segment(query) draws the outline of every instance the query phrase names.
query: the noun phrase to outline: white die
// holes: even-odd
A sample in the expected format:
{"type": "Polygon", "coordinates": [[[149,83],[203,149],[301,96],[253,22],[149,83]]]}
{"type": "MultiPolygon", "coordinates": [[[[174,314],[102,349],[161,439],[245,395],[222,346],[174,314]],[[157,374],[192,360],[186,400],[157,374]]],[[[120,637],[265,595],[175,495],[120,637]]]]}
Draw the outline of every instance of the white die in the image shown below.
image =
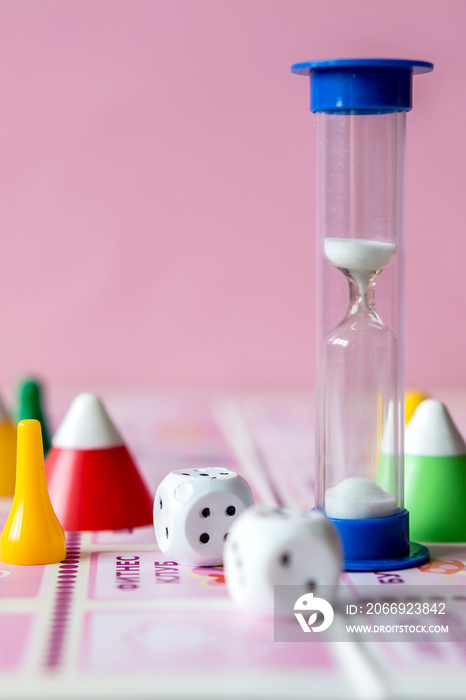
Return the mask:
{"type": "Polygon", "coordinates": [[[196,468],[174,471],[168,474],[159,485],[154,500],[154,522],[155,534],[159,548],[168,558],[182,565],[199,566],[214,566],[222,563],[224,544],[228,531],[237,516],[254,503],[250,487],[244,478],[228,468],[196,468]]]}
{"type": "MultiPolygon", "coordinates": [[[[258,614],[274,614],[274,585],[300,586],[297,596],[309,592],[315,592],[318,596],[321,585],[334,588],[338,583],[342,562],[340,539],[334,526],[319,512],[276,508],[251,508],[235,520],[224,549],[224,565],[227,587],[232,598],[240,606],[258,614]]],[[[326,588],[324,592],[328,595],[330,588],[326,588]]]]}

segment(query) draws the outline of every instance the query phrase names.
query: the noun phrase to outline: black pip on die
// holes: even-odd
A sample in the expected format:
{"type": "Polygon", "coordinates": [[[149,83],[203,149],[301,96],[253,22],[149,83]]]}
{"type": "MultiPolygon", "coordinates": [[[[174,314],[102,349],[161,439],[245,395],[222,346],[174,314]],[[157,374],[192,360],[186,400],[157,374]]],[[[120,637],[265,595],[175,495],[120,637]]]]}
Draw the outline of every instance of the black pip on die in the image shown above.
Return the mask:
{"type": "Polygon", "coordinates": [[[155,534],[160,550],[172,560],[182,565],[197,566],[214,566],[222,563],[224,545],[228,531],[236,517],[243,511],[254,504],[250,487],[244,478],[228,468],[196,468],[174,471],[168,474],[159,485],[154,500],[154,522],[155,534]]]}

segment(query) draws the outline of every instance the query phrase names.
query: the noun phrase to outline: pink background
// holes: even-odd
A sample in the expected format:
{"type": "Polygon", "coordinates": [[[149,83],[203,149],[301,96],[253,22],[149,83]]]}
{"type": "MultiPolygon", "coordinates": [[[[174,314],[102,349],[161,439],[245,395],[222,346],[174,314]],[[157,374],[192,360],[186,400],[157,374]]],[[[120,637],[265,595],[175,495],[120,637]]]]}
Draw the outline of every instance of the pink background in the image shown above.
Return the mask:
{"type": "Polygon", "coordinates": [[[292,62],[336,56],[391,56],[431,60],[437,65],[433,74],[415,79],[414,110],[408,117],[407,205],[407,303],[406,366],[408,383],[430,386],[466,385],[465,263],[466,77],[466,2],[447,0],[221,0],[78,0],[0,0],[0,91],[1,95],[0,214],[2,237],[0,384],[14,381],[23,372],[38,372],[54,383],[244,388],[312,387],[314,376],[313,118],[310,113],[308,80],[289,74],[292,62]]]}

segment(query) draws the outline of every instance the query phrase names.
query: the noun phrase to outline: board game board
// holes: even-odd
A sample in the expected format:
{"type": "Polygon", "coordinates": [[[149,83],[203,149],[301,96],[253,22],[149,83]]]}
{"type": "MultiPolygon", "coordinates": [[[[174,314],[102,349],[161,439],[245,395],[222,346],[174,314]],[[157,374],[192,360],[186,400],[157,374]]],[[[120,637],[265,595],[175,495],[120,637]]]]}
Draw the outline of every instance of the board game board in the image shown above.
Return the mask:
{"type": "MultiPolygon", "coordinates": [[[[67,559],[60,564],[44,567],[16,567],[0,563],[0,698],[243,698],[283,698],[463,698],[466,679],[466,600],[458,600],[454,612],[456,635],[454,643],[400,643],[366,642],[356,636],[353,642],[274,643],[273,620],[250,616],[235,609],[227,594],[222,568],[187,568],[166,560],[157,547],[152,526],[127,531],[67,534],[67,559]]],[[[172,469],[200,466],[227,465],[243,474],[250,482],[257,502],[307,507],[313,503],[313,398],[306,394],[211,396],[166,393],[101,391],[101,395],[154,493],[160,480],[172,469]]],[[[355,589],[369,582],[381,586],[394,582],[422,587],[439,584],[443,596],[449,584],[466,585],[466,546],[432,546],[430,564],[391,575],[343,573],[342,584],[355,589]]],[[[50,397],[51,424],[56,427],[73,396],[73,391],[54,390],[50,397]]],[[[466,397],[456,396],[449,399],[460,428],[466,433],[466,397]]],[[[0,498],[0,525],[4,524],[12,500],[0,498]]]]}

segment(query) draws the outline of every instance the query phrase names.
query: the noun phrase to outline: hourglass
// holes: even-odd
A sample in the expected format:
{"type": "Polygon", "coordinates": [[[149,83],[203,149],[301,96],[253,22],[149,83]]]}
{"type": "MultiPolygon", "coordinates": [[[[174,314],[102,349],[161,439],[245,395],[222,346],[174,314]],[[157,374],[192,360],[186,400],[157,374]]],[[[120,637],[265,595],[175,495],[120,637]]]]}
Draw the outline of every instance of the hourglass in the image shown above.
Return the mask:
{"type": "Polygon", "coordinates": [[[347,570],[399,569],[418,565],[428,560],[428,549],[409,540],[409,514],[403,507],[403,459],[404,415],[403,377],[404,183],[406,112],[411,109],[412,75],[432,71],[431,63],[393,59],[339,59],[293,65],[292,72],[311,76],[311,109],[316,115],[317,305],[317,442],[316,457],[317,481],[316,507],[324,511],[340,532],[347,570]]]}

